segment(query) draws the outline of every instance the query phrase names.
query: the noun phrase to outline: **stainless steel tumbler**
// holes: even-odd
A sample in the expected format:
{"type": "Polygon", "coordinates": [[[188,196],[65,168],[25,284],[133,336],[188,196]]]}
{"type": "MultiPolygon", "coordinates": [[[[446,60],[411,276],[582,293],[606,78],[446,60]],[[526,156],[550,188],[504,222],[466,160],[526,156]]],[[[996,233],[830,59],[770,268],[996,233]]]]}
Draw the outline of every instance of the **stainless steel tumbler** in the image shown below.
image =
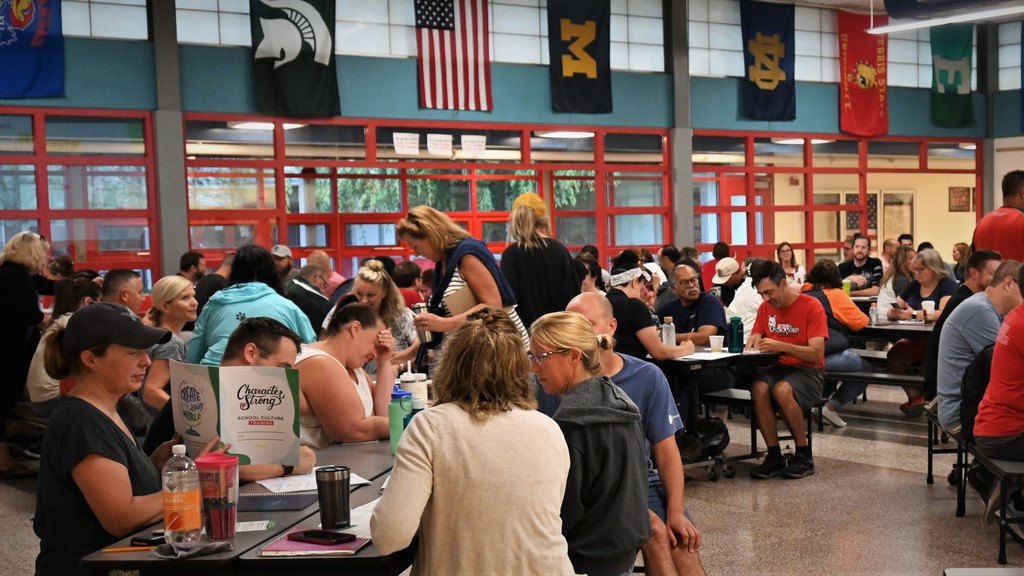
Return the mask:
{"type": "Polygon", "coordinates": [[[323,529],[330,530],[350,526],[350,471],[348,467],[342,466],[328,466],[319,468],[315,472],[320,509],[321,525],[323,529]]]}
{"type": "MultiPolygon", "coordinates": [[[[417,330],[417,336],[422,344],[430,343],[432,340],[432,333],[429,331],[423,331],[417,330]]],[[[412,305],[410,308],[415,315],[421,314],[427,311],[427,304],[421,302],[412,305]]]]}

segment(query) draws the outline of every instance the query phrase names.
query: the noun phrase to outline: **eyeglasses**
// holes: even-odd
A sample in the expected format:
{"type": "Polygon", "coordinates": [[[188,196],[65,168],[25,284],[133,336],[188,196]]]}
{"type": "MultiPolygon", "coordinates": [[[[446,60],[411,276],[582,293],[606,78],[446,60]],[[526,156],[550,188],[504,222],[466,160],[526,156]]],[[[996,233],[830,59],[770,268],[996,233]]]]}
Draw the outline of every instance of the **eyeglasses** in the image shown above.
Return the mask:
{"type": "Polygon", "coordinates": [[[700,282],[699,277],[694,277],[689,279],[677,279],[676,282],[677,285],[685,286],[688,285],[699,285],[700,282]]]}
{"type": "Polygon", "coordinates": [[[560,349],[558,350],[550,351],[542,353],[536,354],[536,355],[531,352],[527,352],[528,360],[533,364],[539,365],[548,357],[554,354],[564,354],[570,351],[567,349],[560,349]]]}

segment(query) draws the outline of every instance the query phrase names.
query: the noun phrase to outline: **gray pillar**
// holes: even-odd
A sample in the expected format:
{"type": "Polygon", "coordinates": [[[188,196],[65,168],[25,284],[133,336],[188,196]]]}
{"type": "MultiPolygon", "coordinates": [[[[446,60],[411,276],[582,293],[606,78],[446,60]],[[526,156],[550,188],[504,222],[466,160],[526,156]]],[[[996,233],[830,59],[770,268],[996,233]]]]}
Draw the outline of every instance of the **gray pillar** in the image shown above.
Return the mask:
{"type": "Polygon", "coordinates": [[[155,277],[176,273],[178,269],[178,257],[189,249],[189,236],[186,195],[184,133],[181,105],[181,88],[178,45],[176,35],[175,3],[167,1],[154,1],[149,3],[154,47],[157,106],[154,116],[154,137],[158,209],[158,223],[160,239],[160,255],[161,269],[155,277]]]}
{"type": "Polygon", "coordinates": [[[994,126],[994,98],[999,89],[998,84],[999,65],[998,24],[992,23],[979,23],[976,29],[978,34],[977,43],[979,76],[977,89],[985,95],[986,107],[986,136],[982,143],[983,160],[982,171],[984,195],[981,213],[986,213],[1002,205],[1002,194],[1000,189],[1001,175],[994,174],[995,139],[993,138],[994,126]]]}
{"type": "Polygon", "coordinates": [[[673,83],[674,120],[670,135],[671,139],[672,189],[673,203],[673,243],[679,247],[694,245],[692,141],[693,132],[691,122],[690,99],[690,86],[688,48],[688,16],[687,3],[666,0],[664,4],[667,18],[670,22],[667,37],[670,43],[668,54],[673,83]]]}

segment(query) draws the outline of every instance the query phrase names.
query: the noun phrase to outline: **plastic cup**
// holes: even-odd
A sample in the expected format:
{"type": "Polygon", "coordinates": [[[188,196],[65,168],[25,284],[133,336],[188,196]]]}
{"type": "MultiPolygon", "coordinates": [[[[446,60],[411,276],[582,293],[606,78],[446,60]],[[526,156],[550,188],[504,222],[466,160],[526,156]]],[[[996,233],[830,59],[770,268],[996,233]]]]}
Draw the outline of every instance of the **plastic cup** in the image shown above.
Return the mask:
{"type": "Polygon", "coordinates": [[[710,347],[712,352],[722,352],[724,348],[724,335],[717,335],[715,336],[710,336],[710,347]]]}
{"type": "Polygon", "coordinates": [[[931,319],[935,312],[935,302],[931,301],[922,301],[922,309],[925,313],[926,319],[931,319]]]}
{"type": "Polygon", "coordinates": [[[852,282],[848,280],[843,280],[842,283],[842,288],[845,293],[847,296],[851,295],[852,287],[852,282]]]}
{"type": "Polygon", "coordinates": [[[212,540],[224,540],[234,538],[236,530],[238,494],[238,472],[239,460],[237,456],[215,453],[196,458],[196,465],[199,473],[203,504],[205,525],[207,537],[212,540]]]}

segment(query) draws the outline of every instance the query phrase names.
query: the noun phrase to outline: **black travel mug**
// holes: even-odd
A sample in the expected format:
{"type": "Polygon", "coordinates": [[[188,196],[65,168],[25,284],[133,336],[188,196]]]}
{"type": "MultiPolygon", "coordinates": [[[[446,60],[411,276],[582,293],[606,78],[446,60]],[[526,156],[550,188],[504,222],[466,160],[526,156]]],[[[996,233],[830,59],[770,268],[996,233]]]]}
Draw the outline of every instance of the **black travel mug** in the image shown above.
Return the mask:
{"type": "Polygon", "coordinates": [[[350,471],[348,467],[342,466],[329,466],[318,468],[315,473],[320,509],[321,527],[326,530],[348,527],[350,523],[350,471]]]}

